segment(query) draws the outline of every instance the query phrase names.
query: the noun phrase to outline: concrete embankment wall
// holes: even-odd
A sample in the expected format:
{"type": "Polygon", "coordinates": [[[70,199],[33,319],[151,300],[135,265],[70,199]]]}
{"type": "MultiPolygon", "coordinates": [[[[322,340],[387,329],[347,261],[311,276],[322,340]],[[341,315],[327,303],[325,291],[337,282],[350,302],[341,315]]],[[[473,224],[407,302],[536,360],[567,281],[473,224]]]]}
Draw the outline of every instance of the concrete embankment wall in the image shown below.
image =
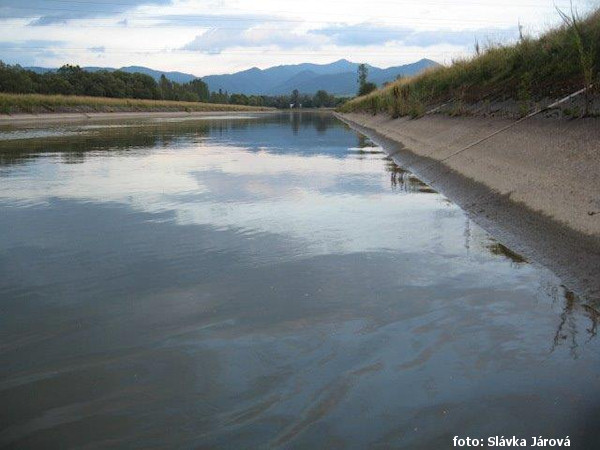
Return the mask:
{"type": "Polygon", "coordinates": [[[600,301],[600,118],[569,120],[531,119],[502,130],[513,123],[509,120],[432,115],[414,120],[405,118],[393,119],[385,115],[357,114],[338,114],[339,118],[384,146],[395,160],[464,208],[478,223],[527,256],[549,267],[577,291],[600,301]],[[487,139],[499,130],[503,131],[487,139]]]}

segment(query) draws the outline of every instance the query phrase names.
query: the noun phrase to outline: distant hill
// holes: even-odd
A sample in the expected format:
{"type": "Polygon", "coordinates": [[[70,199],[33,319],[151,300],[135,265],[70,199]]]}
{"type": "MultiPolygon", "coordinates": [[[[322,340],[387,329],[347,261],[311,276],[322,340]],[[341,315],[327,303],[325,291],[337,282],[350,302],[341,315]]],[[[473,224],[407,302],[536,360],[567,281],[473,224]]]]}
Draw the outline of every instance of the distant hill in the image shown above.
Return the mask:
{"type": "Polygon", "coordinates": [[[132,73],[138,72],[152,76],[155,80],[159,80],[163,73],[169,80],[180,83],[186,83],[198,78],[194,75],[175,71],[168,72],[164,72],[155,70],[149,68],[138,66],[130,66],[126,67],[123,67],[119,69],[125,72],[132,73]]]}
{"type": "MultiPolygon", "coordinates": [[[[128,66],[119,68],[119,69],[107,67],[83,67],[84,70],[91,72],[95,72],[103,70],[112,71],[118,70],[129,73],[142,73],[151,76],[157,81],[158,81],[163,73],[169,80],[181,83],[186,83],[194,79],[199,78],[194,75],[175,71],[171,72],[163,72],[140,66],[128,66]]],[[[37,73],[44,73],[58,70],[55,68],[31,67],[26,67],[26,69],[31,70],[37,73]]]]}
{"type": "MultiPolygon", "coordinates": [[[[207,83],[210,91],[216,91],[220,89],[229,93],[239,93],[261,95],[272,95],[289,94],[292,90],[297,89],[302,93],[313,94],[317,91],[322,89],[337,95],[354,95],[357,90],[357,72],[359,64],[342,59],[329,64],[316,64],[306,63],[294,65],[284,65],[263,69],[253,68],[232,74],[214,75],[202,77],[203,81],[207,83]]],[[[381,85],[385,82],[394,80],[399,76],[411,76],[431,67],[440,65],[430,59],[423,59],[415,63],[392,67],[384,69],[368,65],[369,71],[369,81],[381,85]]],[[[84,70],[92,71],[107,70],[111,71],[120,70],[131,73],[138,72],[150,75],[157,81],[163,73],[168,79],[181,83],[185,83],[197,78],[193,75],[180,72],[163,72],[140,66],[131,66],[119,68],[83,67],[84,70]]],[[[42,73],[56,69],[36,67],[28,67],[27,69],[42,73]]]]}
{"type": "MultiPolygon", "coordinates": [[[[337,95],[354,95],[357,90],[357,71],[359,64],[342,59],[333,63],[321,65],[315,64],[304,64],[277,66],[263,70],[255,68],[232,74],[207,76],[202,78],[212,91],[242,92],[246,94],[277,95],[289,93],[292,89],[297,89],[303,93],[312,94],[321,89],[337,95]]],[[[398,75],[407,76],[412,75],[439,64],[431,60],[423,59],[415,63],[383,69],[369,65],[369,80],[379,85],[387,81],[393,81],[398,75]]]]}

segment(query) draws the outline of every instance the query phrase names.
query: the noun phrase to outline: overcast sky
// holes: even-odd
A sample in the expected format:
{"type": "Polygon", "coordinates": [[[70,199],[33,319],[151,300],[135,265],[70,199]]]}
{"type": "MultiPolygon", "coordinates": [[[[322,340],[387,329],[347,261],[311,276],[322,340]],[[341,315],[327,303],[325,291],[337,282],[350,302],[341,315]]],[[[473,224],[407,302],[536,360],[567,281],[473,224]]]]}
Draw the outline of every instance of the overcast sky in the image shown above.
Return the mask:
{"type": "MultiPolygon", "coordinates": [[[[165,71],[176,70],[197,75],[234,72],[255,66],[265,68],[273,65],[306,62],[325,63],[343,58],[384,67],[412,62],[426,57],[448,64],[453,58],[472,53],[475,41],[507,42],[518,36],[518,23],[522,24],[527,33],[535,35],[560,21],[554,5],[569,9],[569,0],[244,0],[0,0],[0,59],[8,63],[54,67],[67,63],[89,66],[115,67],[141,65],[165,71]]],[[[598,0],[574,0],[574,4],[582,13],[599,4],[598,0]]]]}

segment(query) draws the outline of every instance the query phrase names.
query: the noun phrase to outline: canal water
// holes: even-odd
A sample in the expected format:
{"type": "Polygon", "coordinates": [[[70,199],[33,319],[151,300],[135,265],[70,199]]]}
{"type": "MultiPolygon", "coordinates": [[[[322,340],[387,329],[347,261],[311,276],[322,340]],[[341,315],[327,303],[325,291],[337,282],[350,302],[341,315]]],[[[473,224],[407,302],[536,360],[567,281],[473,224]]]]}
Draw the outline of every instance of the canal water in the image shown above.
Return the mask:
{"type": "Polygon", "coordinates": [[[341,448],[451,448],[453,436],[483,438],[490,436],[568,438],[574,448],[592,448],[598,443],[600,403],[600,357],[594,314],[549,271],[518,255],[473,223],[460,208],[390,160],[384,151],[327,113],[285,113],[255,116],[243,115],[187,120],[145,120],[1,128],[0,137],[0,446],[7,448],[288,448],[292,449],[341,448]]]}

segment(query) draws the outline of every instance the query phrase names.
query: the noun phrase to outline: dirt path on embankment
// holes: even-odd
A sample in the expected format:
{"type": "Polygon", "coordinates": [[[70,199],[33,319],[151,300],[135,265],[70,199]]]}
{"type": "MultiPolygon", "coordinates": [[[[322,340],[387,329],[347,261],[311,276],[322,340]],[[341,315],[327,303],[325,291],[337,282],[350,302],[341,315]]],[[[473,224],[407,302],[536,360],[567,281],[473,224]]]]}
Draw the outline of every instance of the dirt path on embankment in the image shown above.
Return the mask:
{"type": "Polygon", "coordinates": [[[385,115],[355,114],[337,114],[340,118],[385,147],[395,160],[464,208],[478,223],[511,246],[548,267],[577,290],[600,300],[600,118],[569,120],[531,119],[513,126],[478,144],[474,144],[511,124],[510,120],[433,115],[414,120],[405,118],[393,119],[385,115]]]}

